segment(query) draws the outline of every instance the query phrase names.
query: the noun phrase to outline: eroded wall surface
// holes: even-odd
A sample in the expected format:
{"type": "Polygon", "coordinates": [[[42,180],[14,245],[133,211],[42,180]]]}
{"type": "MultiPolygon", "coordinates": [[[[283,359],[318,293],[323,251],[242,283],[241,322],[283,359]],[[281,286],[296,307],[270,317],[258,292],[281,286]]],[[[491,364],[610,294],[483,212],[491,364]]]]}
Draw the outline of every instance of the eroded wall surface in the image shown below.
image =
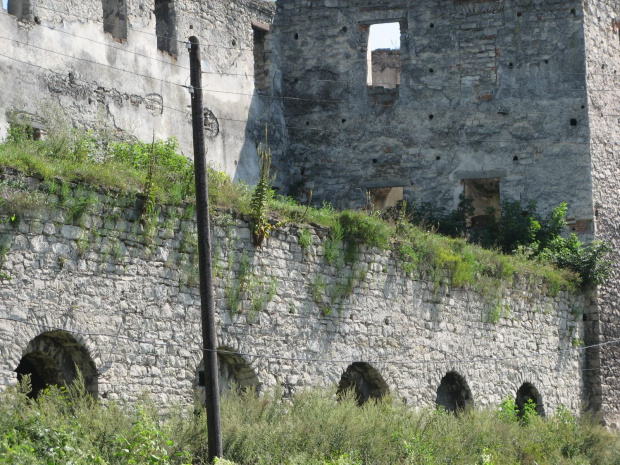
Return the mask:
{"type": "Polygon", "coordinates": [[[592,207],[582,2],[578,0],[529,1],[411,0],[407,1],[329,0],[312,1],[279,0],[274,30],[281,44],[283,94],[298,97],[299,101],[284,100],[290,139],[287,157],[279,162],[295,192],[312,190],[316,203],[324,199],[343,207],[366,205],[366,190],[394,186],[404,187],[405,198],[455,209],[465,180],[499,178],[500,197],[508,200],[537,201],[542,212],[547,212],[562,202],[569,202],[569,213],[585,234],[592,234],[592,207]],[[401,30],[400,55],[402,62],[401,81],[397,91],[368,88],[366,81],[369,25],[399,21],[401,30]]]}
{"type": "MultiPolygon", "coordinates": [[[[612,275],[604,286],[599,286],[592,306],[597,310],[587,317],[586,326],[593,342],[607,343],[620,339],[620,311],[618,304],[620,281],[620,204],[619,200],[620,176],[617,159],[620,152],[618,133],[619,110],[620,106],[618,73],[620,60],[619,20],[620,10],[618,2],[603,0],[584,2],[587,60],[588,100],[592,161],[593,199],[596,216],[596,238],[607,241],[612,247],[612,275]]],[[[620,381],[617,376],[620,365],[617,346],[612,344],[603,346],[591,354],[590,368],[593,378],[590,383],[601,387],[593,392],[592,403],[601,410],[607,423],[615,427],[620,427],[620,381]]]]}
{"type": "MultiPolygon", "coordinates": [[[[311,229],[311,244],[300,246],[301,231],[294,226],[278,227],[260,250],[252,245],[248,223],[220,213],[213,228],[216,285],[217,329],[220,348],[230,352],[225,377],[263,389],[281,383],[288,395],[306,386],[336,384],[353,362],[363,362],[374,368],[374,378],[382,381],[391,393],[416,406],[434,406],[440,381],[449,372],[457,372],[469,387],[474,406],[495,406],[529,382],[540,392],[546,413],[552,413],[560,403],[577,413],[581,406],[583,353],[573,343],[584,336],[581,320],[584,298],[562,291],[550,298],[546,284],[519,277],[497,297],[447,285],[448,280],[423,270],[415,277],[402,270],[400,261],[386,252],[362,247],[351,265],[331,266],[324,257],[325,230],[311,229]]],[[[140,199],[97,193],[82,215],[69,219],[74,209],[70,200],[64,201],[37,180],[5,172],[1,181],[15,192],[39,192],[27,197],[31,209],[21,208],[21,221],[13,222],[7,204],[0,225],[3,254],[0,287],[0,387],[17,383],[17,375],[13,371],[32,350],[50,352],[47,346],[30,342],[42,334],[69,334],[85,348],[98,372],[97,383],[90,386],[102,398],[134,401],[145,390],[162,406],[174,401],[189,402],[198,383],[201,342],[195,226],[192,209],[166,207],[151,235],[144,230],[140,199]]],[[[74,186],[72,199],[91,194],[74,186]]]]}
{"type": "MultiPolygon", "coordinates": [[[[254,83],[253,24],[270,25],[275,5],[260,0],[147,2],[130,1],[90,0],[75,2],[44,0],[24,3],[31,5],[25,10],[21,8],[12,16],[0,8],[0,106],[0,139],[5,138],[12,115],[36,127],[55,125],[95,130],[105,137],[149,141],[153,138],[178,137],[183,154],[193,158],[188,50],[184,42],[193,34],[201,40],[205,115],[205,139],[209,161],[236,179],[250,181],[257,177],[256,146],[263,138],[263,112],[278,114],[272,99],[261,99],[254,83]]],[[[270,50],[268,43],[264,66],[271,79],[270,50]]],[[[12,0],[12,6],[22,5],[22,0],[12,0]]]]}

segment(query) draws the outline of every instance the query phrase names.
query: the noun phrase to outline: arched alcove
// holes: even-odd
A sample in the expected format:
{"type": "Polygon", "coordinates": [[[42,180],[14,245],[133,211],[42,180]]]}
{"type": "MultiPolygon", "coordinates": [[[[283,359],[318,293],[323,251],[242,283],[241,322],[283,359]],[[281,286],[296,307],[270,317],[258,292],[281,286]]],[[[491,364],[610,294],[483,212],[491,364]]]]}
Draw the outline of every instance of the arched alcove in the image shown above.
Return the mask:
{"type": "Polygon", "coordinates": [[[70,385],[76,378],[79,370],[83,377],[87,391],[96,397],[98,386],[98,374],[94,363],[85,347],[81,344],[70,334],[64,331],[52,331],[41,334],[30,341],[19,364],[15,369],[19,381],[21,381],[24,375],[30,375],[32,387],[29,397],[36,398],[42,390],[51,385],[64,386],[70,385]]]}
{"type": "Polygon", "coordinates": [[[535,406],[535,411],[540,416],[544,418],[545,414],[542,396],[532,383],[526,382],[521,385],[516,394],[516,402],[519,417],[524,416],[525,406],[530,400],[535,406]]]}
{"type": "MultiPolygon", "coordinates": [[[[238,392],[244,392],[253,389],[258,392],[261,384],[256,374],[250,364],[238,353],[232,349],[227,347],[220,347],[218,350],[218,365],[219,369],[218,374],[220,390],[220,394],[230,391],[234,386],[238,392]]],[[[205,384],[204,361],[202,359],[197,369],[196,384],[199,396],[203,401],[206,395],[204,390],[205,384]]]]}
{"type": "Polygon", "coordinates": [[[389,389],[385,381],[376,369],[369,364],[364,362],[355,362],[348,367],[343,373],[337,391],[339,395],[349,390],[353,390],[358,403],[361,406],[370,399],[379,399],[387,394],[389,389]]]}
{"type": "Polygon", "coordinates": [[[437,390],[437,394],[436,403],[437,407],[442,407],[448,412],[456,412],[473,406],[473,401],[471,392],[464,378],[456,372],[450,371],[443,377],[437,390]]]}

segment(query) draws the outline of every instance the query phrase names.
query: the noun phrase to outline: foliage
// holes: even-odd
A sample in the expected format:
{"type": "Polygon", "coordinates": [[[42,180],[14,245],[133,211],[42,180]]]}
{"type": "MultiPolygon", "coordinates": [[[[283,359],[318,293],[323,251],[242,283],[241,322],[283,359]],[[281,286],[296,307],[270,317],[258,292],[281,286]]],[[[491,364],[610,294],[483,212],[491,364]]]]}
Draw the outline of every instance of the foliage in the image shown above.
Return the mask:
{"type": "Polygon", "coordinates": [[[269,237],[273,225],[270,223],[268,215],[269,211],[269,203],[273,196],[273,191],[271,187],[271,177],[270,173],[271,165],[271,150],[267,148],[267,128],[266,131],[265,149],[260,144],[258,148],[259,166],[259,179],[253,190],[250,202],[252,228],[254,244],[258,246],[262,245],[263,241],[269,237]]]}
{"type": "MultiPolygon", "coordinates": [[[[253,392],[240,393],[232,389],[222,399],[222,422],[225,458],[216,462],[222,464],[249,464],[368,465],[377,463],[438,465],[448,463],[494,464],[545,463],[612,465],[620,458],[620,437],[593,422],[587,417],[576,417],[562,407],[549,419],[538,417],[532,407],[529,414],[520,417],[513,399],[506,399],[497,411],[470,409],[456,416],[426,408],[412,409],[392,398],[358,407],[355,395],[344,395],[337,401],[334,389],[307,389],[291,399],[282,399],[282,392],[276,389],[258,398],[253,392]]],[[[0,456],[2,463],[44,465],[55,463],[83,465],[99,464],[174,465],[205,464],[206,420],[203,408],[196,409],[197,414],[173,407],[163,416],[147,401],[142,400],[133,408],[122,408],[113,402],[101,403],[90,397],[80,379],[67,389],[49,388],[35,401],[28,399],[24,393],[29,388],[25,381],[20,388],[11,387],[0,393],[0,456]]]]}

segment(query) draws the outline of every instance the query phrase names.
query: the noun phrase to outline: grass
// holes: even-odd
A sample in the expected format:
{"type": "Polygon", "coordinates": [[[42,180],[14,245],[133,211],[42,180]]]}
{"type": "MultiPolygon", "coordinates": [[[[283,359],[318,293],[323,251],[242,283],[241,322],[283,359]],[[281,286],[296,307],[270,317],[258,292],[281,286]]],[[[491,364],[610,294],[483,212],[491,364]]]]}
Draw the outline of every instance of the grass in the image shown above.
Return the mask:
{"type": "MultiPolygon", "coordinates": [[[[354,396],[345,396],[339,402],[334,389],[314,389],[299,393],[292,399],[283,399],[277,390],[258,397],[252,393],[238,394],[233,389],[222,400],[222,420],[224,456],[235,464],[337,465],[404,464],[436,465],[443,464],[555,464],[604,465],[617,463],[620,458],[620,437],[593,423],[589,417],[577,418],[564,409],[547,419],[529,415],[526,422],[511,413],[496,409],[466,411],[457,416],[433,409],[414,410],[392,398],[358,407],[354,396]]],[[[14,387],[0,394],[0,462],[11,464],[149,464],[205,464],[207,436],[205,416],[199,407],[195,413],[173,407],[164,417],[146,399],[129,409],[110,403],[103,404],[92,400],[79,381],[67,389],[51,388],[35,402],[14,387]]]]}
{"type": "MultiPolygon", "coordinates": [[[[363,244],[370,248],[388,251],[400,262],[403,270],[414,279],[430,277],[438,285],[446,280],[451,286],[472,288],[494,301],[501,289],[513,286],[515,277],[526,277],[531,282],[542,283],[551,297],[562,289],[577,291],[580,283],[578,274],[517,255],[505,255],[470,244],[463,239],[451,239],[400,221],[396,224],[389,223],[372,214],[353,210],[336,211],[329,203],[317,208],[298,204],[291,199],[270,194],[267,209],[275,224],[295,223],[330,229],[327,239],[322,245],[327,262],[338,267],[352,258],[347,251],[358,251],[354,244],[363,244]]],[[[14,168],[26,174],[43,177],[48,188],[69,210],[69,216],[76,219],[95,201],[86,194],[94,189],[122,191],[129,199],[148,190],[149,203],[160,209],[163,204],[182,205],[191,217],[194,213],[193,165],[176,152],[175,140],[142,143],[108,144],[108,150],[97,149],[98,144],[92,144],[91,153],[84,154],[85,143],[62,144],[51,141],[34,141],[26,139],[17,132],[8,141],[0,145],[0,166],[14,168]]],[[[232,182],[226,174],[208,169],[210,201],[212,206],[247,218],[251,211],[252,188],[244,184],[232,182]]],[[[1,186],[4,201],[0,205],[0,213],[10,218],[41,207],[46,201],[42,192],[32,193],[14,186],[1,186]]],[[[311,236],[303,226],[299,243],[306,249],[310,244],[311,236]]],[[[156,211],[149,216],[158,217],[156,211]]]]}

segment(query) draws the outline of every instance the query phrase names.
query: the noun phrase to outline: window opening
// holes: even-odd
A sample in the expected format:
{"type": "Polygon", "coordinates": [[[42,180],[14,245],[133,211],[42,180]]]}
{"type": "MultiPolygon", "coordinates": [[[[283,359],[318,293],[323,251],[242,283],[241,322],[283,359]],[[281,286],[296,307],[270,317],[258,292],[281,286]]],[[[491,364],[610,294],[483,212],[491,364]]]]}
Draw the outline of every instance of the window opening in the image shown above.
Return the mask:
{"type": "Polygon", "coordinates": [[[456,372],[448,372],[442,379],[439,387],[437,391],[436,406],[444,408],[447,412],[458,413],[458,411],[474,406],[471,392],[464,378],[456,372]]]}
{"type": "Polygon", "coordinates": [[[516,397],[516,403],[519,417],[523,417],[525,410],[525,405],[529,403],[533,404],[536,412],[539,416],[544,417],[545,413],[542,398],[538,390],[530,383],[526,382],[518,389],[516,397]]]}
{"type": "Polygon", "coordinates": [[[340,397],[348,391],[352,391],[358,404],[362,405],[371,399],[379,399],[387,394],[389,389],[379,372],[368,363],[360,362],[355,362],[348,367],[346,371],[342,374],[337,393],[340,397]]]}
{"type": "Polygon", "coordinates": [[[103,0],[102,4],[103,6],[103,10],[104,32],[112,35],[117,41],[123,41],[127,39],[127,6],[125,0],[103,0]]]}
{"type": "Polygon", "coordinates": [[[494,217],[498,218],[500,214],[500,193],[499,188],[500,178],[484,178],[482,179],[468,179],[463,181],[465,197],[472,199],[472,205],[474,209],[473,215],[469,219],[468,226],[474,228],[482,228],[488,225],[494,217]]]}
{"type": "Polygon", "coordinates": [[[252,22],[253,40],[254,75],[255,81],[255,88],[259,91],[267,91],[269,88],[269,69],[266,50],[266,39],[269,29],[268,25],[255,22],[252,22]]]}
{"type": "Polygon", "coordinates": [[[369,204],[373,211],[379,211],[383,212],[390,208],[397,207],[404,197],[404,189],[401,185],[396,187],[381,187],[368,189],[368,196],[369,204]]]}
{"type": "Polygon", "coordinates": [[[32,16],[32,11],[31,4],[30,0],[9,0],[7,6],[7,12],[11,15],[15,16],[18,20],[25,21],[31,20],[32,16]]]}
{"type": "Polygon", "coordinates": [[[367,85],[373,87],[396,88],[400,85],[401,73],[401,57],[400,42],[401,26],[399,22],[372,24],[369,29],[369,36],[367,50],[367,85]]]}
{"type": "Polygon", "coordinates": [[[155,0],[154,15],[155,13],[156,23],[157,47],[161,51],[176,56],[177,52],[175,7],[173,1],[167,0],[155,0]]]}

